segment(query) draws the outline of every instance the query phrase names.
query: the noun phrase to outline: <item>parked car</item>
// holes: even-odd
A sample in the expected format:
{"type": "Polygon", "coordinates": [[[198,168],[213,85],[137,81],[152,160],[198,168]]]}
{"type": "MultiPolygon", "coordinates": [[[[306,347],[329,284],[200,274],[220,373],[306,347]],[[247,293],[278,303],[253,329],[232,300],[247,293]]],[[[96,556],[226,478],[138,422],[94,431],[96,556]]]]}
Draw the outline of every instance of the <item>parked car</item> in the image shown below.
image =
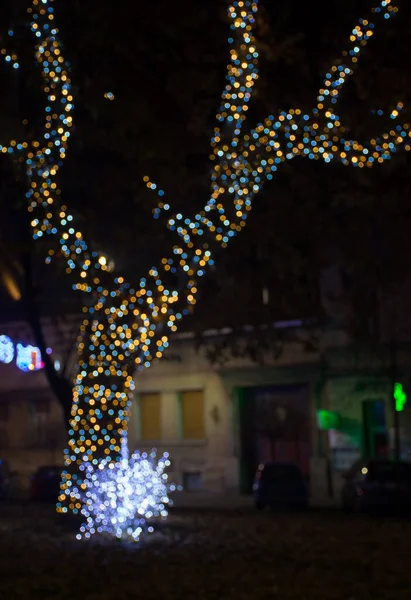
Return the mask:
{"type": "Polygon", "coordinates": [[[401,461],[397,462],[383,459],[357,460],[343,478],[346,480],[341,493],[341,507],[346,512],[358,512],[377,509],[411,510],[411,463],[401,461]]]}
{"type": "Polygon", "coordinates": [[[12,474],[9,467],[8,463],[0,458],[0,501],[6,501],[10,499],[12,494],[11,493],[11,480],[12,474]]]}
{"type": "Polygon", "coordinates": [[[280,507],[298,509],[307,509],[309,502],[308,486],[301,471],[298,466],[292,463],[278,462],[271,462],[259,466],[257,471],[253,487],[256,509],[263,509],[268,506],[272,508],[280,507]]]}
{"type": "Polygon", "coordinates": [[[61,474],[64,468],[61,466],[42,466],[31,476],[31,485],[30,496],[32,501],[56,502],[60,491],[61,474]]]}

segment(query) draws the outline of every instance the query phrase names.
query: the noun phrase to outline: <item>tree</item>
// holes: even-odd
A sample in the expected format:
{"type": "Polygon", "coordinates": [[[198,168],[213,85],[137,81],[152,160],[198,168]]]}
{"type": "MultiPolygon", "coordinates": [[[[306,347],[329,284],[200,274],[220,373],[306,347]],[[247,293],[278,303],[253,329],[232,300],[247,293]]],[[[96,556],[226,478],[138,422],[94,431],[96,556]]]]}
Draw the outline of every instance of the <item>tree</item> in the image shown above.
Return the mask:
{"type": "MultiPolygon", "coordinates": [[[[111,171],[122,172],[124,162],[128,170],[135,168],[131,160],[141,162],[141,156],[149,163],[141,168],[156,166],[156,175],[165,179],[170,179],[170,174],[175,172],[179,162],[175,160],[169,168],[169,153],[175,154],[175,149],[163,144],[155,144],[146,149],[147,142],[141,122],[131,116],[137,113],[146,113],[153,104],[140,95],[121,105],[121,109],[113,112],[112,105],[103,95],[103,90],[114,89],[117,98],[121,93],[119,89],[129,64],[119,70],[117,65],[119,58],[125,58],[131,44],[135,38],[134,34],[122,44],[117,41],[116,66],[110,63],[112,51],[101,61],[101,49],[107,34],[105,27],[113,21],[101,7],[105,3],[97,2],[92,8],[94,29],[101,33],[92,37],[86,34],[91,23],[79,16],[84,14],[83,6],[72,2],[69,11],[65,11],[66,5],[60,5],[60,16],[66,23],[65,38],[71,49],[73,69],[76,73],[77,93],[80,97],[80,105],[76,112],[76,135],[70,149],[69,159],[65,161],[62,183],[66,196],[72,198],[75,208],[82,208],[76,214],[90,237],[101,247],[101,238],[110,249],[110,241],[116,245],[116,263],[130,271],[130,266],[125,258],[128,254],[133,256],[132,269],[145,266],[143,246],[130,245],[130,235],[127,244],[121,243],[125,236],[124,226],[117,224],[118,237],[107,240],[107,227],[99,218],[100,211],[84,205],[85,195],[91,193],[94,202],[104,202],[104,193],[110,190],[129,204],[129,196],[135,194],[135,188],[128,186],[126,177],[113,176],[111,171]],[[98,76],[91,80],[90,71],[84,67],[84,52],[93,64],[102,63],[98,76]],[[91,165],[90,176],[90,157],[94,155],[96,144],[99,149],[99,155],[110,155],[101,169],[101,161],[91,165]],[[120,70],[120,82],[112,77],[120,70]],[[70,31],[76,31],[75,39],[70,38],[70,31]],[[124,113],[130,114],[126,127],[124,113]],[[109,154],[114,146],[118,156],[109,154]],[[103,231],[105,235],[96,235],[97,230],[103,231]],[[119,147],[123,150],[121,155],[117,152],[119,147]],[[89,223],[98,224],[87,228],[89,223]],[[101,173],[109,175],[102,179],[101,173]],[[90,193],[90,183],[93,187],[90,193]]],[[[190,54],[190,62],[193,66],[189,76],[191,81],[196,78],[203,102],[211,94],[208,106],[197,106],[198,113],[192,115],[189,125],[190,130],[207,136],[212,121],[206,118],[211,112],[218,86],[213,80],[216,67],[223,67],[223,51],[215,41],[215,16],[219,13],[215,4],[215,15],[208,10],[200,12],[189,3],[183,7],[175,19],[179,25],[178,35],[170,26],[171,14],[159,21],[159,14],[155,14],[156,20],[163,24],[157,34],[157,43],[165,37],[166,43],[159,46],[155,58],[167,75],[171,66],[165,51],[178,37],[180,46],[172,59],[181,62],[181,57],[190,54]],[[198,31],[210,31],[212,26],[213,32],[206,45],[198,44],[198,31]],[[195,45],[198,55],[192,56],[192,39],[197,41],[195,45]],[[194,10],[198,30],[192,28],[194,10]],[[205,78],[205,69],[209,74],[205,78]]],[[[22,189],[25,185],[25,174],[18,171],[15,163],[13,175],[20,181],[20,188],[15,189],[10,178],[4,188],[4,209],[13,213],[8,220],[9,224],[5,229],[7,234],[12,220],[14,235],[20,238],[19,244],[3,243],[3,255],[18,282],[26,309],[30,308],[29,318],[38,346],[43,348],[44,342],[39,318],[33,318],[40,315],[41,277],[36,276],[36,286],[22,284],[32,281],[32,276],[22,276],[26,267],[33,271],[33,266],[27,257],[37,262],[37,256],[48,250],[42,247],[37,254],[33,252],[31,236],[25,221],[21,216],[25,201],[22,189]],[[13,190],[13,203],[10,202],[10,190],[13,190]],[[37,298],[31,296],[30,290],[36,293],[37,298]],[[18,270],[13,267],[17,260],[18,270]]],[[[4,135],[18,134],[21,139],[27,134],[21,120],[30,124],[30,136],[36,136],[36,128],[42,129],[38,114],[42,99],[33,94],[38,84],[35,70],[28,70],[24,60],[20,60],[19,70],[6,69],[1,81],[6,81],[5,91],[13,93],[3,94],[2,112],[7,129],[3,128],[4,135]],[[25,100],[28,96],[35,99],[35,109],[25,100]],[[15,73],[20,74],[17,86],[15,73]]],[[[172,190],[176,196],[184,192],[186,197],[200,192],[194,188],[198,179],[198,169],[192,174],[194,163],[198,161],[201,147],[205,147],[202,137],[192,136],[184,140],[184,147],[189,149],[189,165],[182,159],[182,172],[173,178],[177,181],[184,181],[184,187],[172,190]]],[[[151,203],[146,201],[148,212],[143,201],[135,205],[140,218],[134,221],[137,238],[147,240],[161,251],[168,244],[159,228],[150,227],[151,203]]],[[[171,72],[166,82],[168,93],[167,100],[172,102],[173,106],[181,105],[184,112],[188,112],[193,96],[193,91],[187,92],[187,87],[176,86],[175,70],[171,72]]],[[[50,361],[46,359],[46,371],[50,384],[61,403],[66,416],[70,410],[67,402],[69,379],[61,384],[61,373],[56,374],[50,361]]],[[[23,29],[16,26],[11,29],[13,34],[9,41],[18,46],[18,54],[29,62],[31,47],[23,29]]],[[[10,4],[16,24],[23,16],[24,2],[10,4]]],[[[140,54],[146,44],[154,42],[151,33],[144,37],[136,49],[140,54]]],[[[203,169],[203,189],[206,184],[207,172],[203,169]]],[[[4,162],[4,171],[9,170],[10,162],[4,162]]],[[[106,3],[105,11],[112,9],[112,3],[106,3]]],[[[151,111],[150,120],[155,119],[156,114],[151,111]]],[[[162,257],[153,255],[153,262],[162,257]]],[[[226,37],[221,35],[221,47],[226,37]]],[[[161,6],[160,13],[165,13],[165,7],[161,6]]],[[[153,54],[150,50],[150,59],[153,63],[153,54]]]]}
{"type": "MultiPolygon", "coordinates": [[[[366,143],[347,139],[345,129],[336,111],[339,94],[352,74],[362,47],[367,44],[373,32],[368,20],[361,19],[353,31],[350,50],[331,68],[317,97],[317,105],[311,113],[296,108],[270,115],[254,128],[245,132],[246,116],[258,74],[258,52],[253,32],[259,3],[247,0],[230,3],[228,12],[231,23],[231,55],[226,84],[211,143],[212,149],[211,195],[202,209],[197,209],[192,218],[178,213],[167,219],[167,226],[176,239],[171,255],[166,257],[136,284],[130,284],[117,274],[106,255],[91,248],[60,197],[57,176],[65,158],[72,122],[73,99],[71,85],[50,0],[33,0],[31,28],[37,42],[36,59],[42,71],[44,93],[46,98],[45,139],[39,142],[35,136],[28,142],[20,140],[2,141],[5,151],[16,156],[16,161],[25,164],[29,187],[28,197],[31,222],[35,239],[59,234],[59,254],[69,274],[76,275],[76,288],[87,293],[79,349],[79,368],[73,392],[69,447],[66,456],[67,472],[60,501],[63,509],[80,510],[81,468],[85,461],[95,467],[102,458],[112,460],[121,456],[121,448],[126,444],[129,396],[133,389],[134,369],[148,367],[154,359],[160,358],[168,343],[169,331],[175,331],[179,320],[193,308],[201,279],[218,254],[245,226],[254,198],[283,164],[298,156],[331,163],[335,161],[362,169],[388,160],[400,146],[410,150],[408,124],[397,127],[366,143]]],[[[385,0],[375,10],[378,16],[391,17],[397,9],[385,0]]],[[[161,195],[157,214],[172,210],[161,195]]],[[[158,186],[146,175],[147,188],[155,191],[158,186]]],[[[398,103],[390,116],[396,120],[402,108],[398,103]]]]}

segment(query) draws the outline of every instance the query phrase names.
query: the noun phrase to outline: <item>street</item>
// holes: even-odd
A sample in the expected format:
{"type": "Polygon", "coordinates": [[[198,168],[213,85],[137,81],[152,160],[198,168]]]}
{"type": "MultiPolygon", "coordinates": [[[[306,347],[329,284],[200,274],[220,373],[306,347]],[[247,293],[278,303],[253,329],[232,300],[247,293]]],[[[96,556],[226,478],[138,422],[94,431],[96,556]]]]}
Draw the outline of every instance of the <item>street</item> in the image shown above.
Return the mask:
{"type": "Polygon", "coordinates": [[[349,517],[334,511],[315,511],[304,514],[256,514],[250,510],[241,512],[183,511],[172,514],[168,522],[143,545],[135,546],[97,538],[93,541],[75,541],[75,532],[57,522],[51,507],[29,505],[0,508],[0,599],[119,600],[132,598],[182,600],[277,598],[299,600],[363,600],[370,598],[402,600],[410,597],[411,580],[409,540],[411,536],[411,521],[393,518],[349,517]]]}

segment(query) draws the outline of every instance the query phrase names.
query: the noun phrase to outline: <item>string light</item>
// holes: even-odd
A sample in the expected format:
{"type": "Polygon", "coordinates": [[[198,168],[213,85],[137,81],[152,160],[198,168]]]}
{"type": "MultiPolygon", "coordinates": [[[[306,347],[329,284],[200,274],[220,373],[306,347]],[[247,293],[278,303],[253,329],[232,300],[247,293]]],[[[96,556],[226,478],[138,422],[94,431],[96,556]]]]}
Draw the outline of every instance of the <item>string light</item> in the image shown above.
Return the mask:
{"type": "MultiPolygon", "coordinates": [[[[343,52],[341,60],[334,64],[326,75],[323,88],[319,90],[317,105],[309,115],[298,109],[279,111],[277,116],[270,115],[247,134],[240,136],[254,85],[258,78],[258,52],[252,32],[259,1],[240,1],[230,4],[228,11],[231,22],[232,37],[229,37],[231,61],[228,67],[227,80],[211,143],[212,151],[210,158],[214,164],[211,175],[211,196],[204,208],[192,219],[179,214],[171,216],[168,222],[169,229],[177,232],[184,244],[174,247],[175,254],[184,258],[180,263],[192,277],[189,285],[196,288],[197,282],[192,278],[204,275],[208,257],[202,255],[204,249],[216,243],[224,247],[244,226],[254,198],[267,181],[272,179],[280,164],[299,156],[328,163],[337,161],[360,168],[383,162],[391,158],[400,145],[409,150],[410,124],[399,125],[375,139],[363,143],[345,138],[345,130],[335,109],[341,90],[357,64],[361,51],[373,35],[374,23],[360,18],[350,37],[351,48],[343,52]],[[199,249],[193,240],[197,234],[211,240],[199,249]]],[[[389,0],[385,0],[372,12],[387,19],[399,11],[389,0]]],[[[404,105],[399,101],[390,118],[397,119],[404,105]]],[[[156,218],[165,209],[162,201],[155,210],[156,218]]],[[[146,175],[147,186],[151,189],[155,186],[146,175]]],[[[163,259],[163,264],[171,264],[168,259],[163,259]]]]}
{"type": "MultiPolygon", "coordinates": [[[[199,280],[214,263],[213,252],[217,246],[226,247],[230,240],[245,226],[254,198],[274,175],[281,164],[298,156],[329,163],[338,161],[359,168],[370,167],[390,159],[400,146],[410,151],[410,130],[408,124],[392,126],[390,130],[367,142],[346,139],[345,130],[335,110],[341,91],[357,65],[360,54],[374,33],[374,24],[367,19],[360,19],[350,34],[350,47],[326,75],[314,109],[307,115],[298,108],[269,116],[247,133],[243,132],[247,111],[258,76],[258,48],[253,34],[259,1],[239,0],[229,3],[228,14],[230,21],[230,60],[216,126],[211,139],[211,193],[203,209],[190,218],[179,213],[168,217],[167,227],[178,236],[171,255],[162,259],[160,267],[154,267],[136,284],[128,283],[115,272],[113,263],[103,254],[91,249],[62,201],[56,178],[64,160],[70,137],[74,107],[68,64],[63,56],[51,0],[33,0],[29,13],[31,17],[31,30],[36,40],[35,55],[42,72],[45,101],[44,133],[41,141],[11,140],[0,146],[0,152],[9,154],[13,160],[25,163],[29,188],[27,194],[34,239],[58,236],[60,250],[50,249],[47,262],[57,255],[65,260],[67,272],[76,276],[75,289],[90,295],[78,341],[79,360],[73,395],[72,417],[69,430],[69,446],[65,454],[66,467],[58,508],[63,512],[79,512],[87,485],[83,480],[81,468],[86,460],[96,474],[100,464],[104,470],[117,459],[121,462],[121,449],[127,441],[127,427],[134,370],[149,367],[153,360],[161,357],[168,344],[168,330],[176,332],[179,320],[195,306],[199,280]],[[167,289],[163,281],[164,276],[175,275],[175,289],[167,289]]],[[[163,191],[146,175],[145,184],[161,198],[153,212],[155,218],[171,210],[163,191]]],[[[399,10],[389,0],[383,0],[373,13],[386,20],[399,10]]],[[[0,53],[9,65],[18,66],[18,56],[4,48],[0,53]]],[[[390,114],[392,121],[397,119],[403,107],[399,101],[390,114]]]]}
{"type": "Polygon", "coordinates": [[[163,473],[170,464],[167,452],[158,460],[154,450],[149,455],[136,452],[129,458],[125,455],[118,463],[103,459],[96,468],[86,462],[83,468],[86,474],[84,480],[84,490],[79,496],[82,514],[87,519],[81,526],[76,539],[88,538],[95,533],[105,533],[120,538],[127,538],[137,542],[144,533],[152,533],[154,529],[151,522],[155,519],[168,517],[167,506],[171,503],[167,493],[174,490],[176,486],[167,483],[167,474],[163,473]]]}

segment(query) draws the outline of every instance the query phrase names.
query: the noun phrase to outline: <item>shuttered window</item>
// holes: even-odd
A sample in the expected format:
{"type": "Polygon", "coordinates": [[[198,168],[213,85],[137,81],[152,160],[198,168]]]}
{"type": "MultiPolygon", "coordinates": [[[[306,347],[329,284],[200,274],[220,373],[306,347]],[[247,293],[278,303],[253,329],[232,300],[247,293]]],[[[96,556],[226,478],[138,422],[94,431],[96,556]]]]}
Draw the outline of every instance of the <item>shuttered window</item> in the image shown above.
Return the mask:
{"type": "Polygon", "coordinates": [[[181,399],[181,427],[182,437],[186,439],[205,439],[204,408],[204,396],[203,391],[199,391],[187,391],[181,392],[180,401],[181,399]]]}
{"type": "Polygon", "coordinates": [[[145,393],[140,395],[140,412],[141,434],[141,439],[146,440],[157,440],[161,439],[161,397],[159,393],[145,393]]]}

